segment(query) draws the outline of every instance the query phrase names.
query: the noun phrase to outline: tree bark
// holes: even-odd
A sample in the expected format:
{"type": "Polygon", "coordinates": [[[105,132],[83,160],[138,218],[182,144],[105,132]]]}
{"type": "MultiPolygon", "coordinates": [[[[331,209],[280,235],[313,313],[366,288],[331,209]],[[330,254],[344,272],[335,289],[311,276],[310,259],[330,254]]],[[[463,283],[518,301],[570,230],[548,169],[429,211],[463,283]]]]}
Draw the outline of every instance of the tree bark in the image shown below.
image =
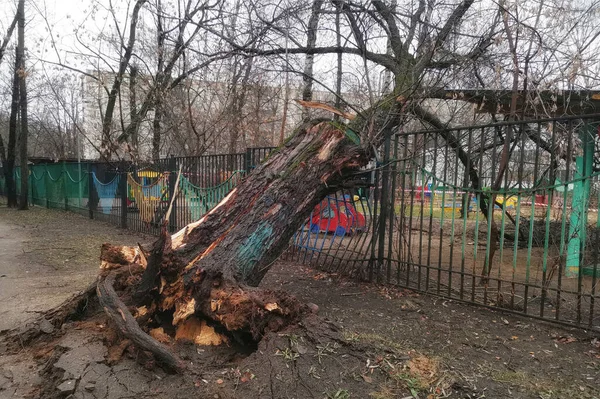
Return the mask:
{"type": "MultiPolygon", "coordinates": [[[[343,72],[342,53],[338,53],[337,56],[336,82],[336,86],[335,90],[336,94],[335,103],[335,108],[341,111],[342,80],[343,76],[343,72]]],[[[341,8],[336,6],[335,22],[336,36],[336,45],[339,49],[341,46],[341,31],[340,20],[341,8]]],[[[339,121],[341,117],[337,114],[334,115],[334,120],[339,121]]]]}
{"type": "MultiPolygon", "coordinates": [[[[311,9],[311,15],[308,22],[307,31],[307,38],[306,49],[312,49],[316,47],[317,33],[318,24],[323,3],[323,0],[314,0],[311,9]]],[[[307,53],[305,57],[303,80],[304,85],[302,95],[302,100],[307,101],[311,101],[313,96],[313,92],[312,88],[313,78],[314,54],[307,53]]],[[[308,108],[304,108],[303,111],[302,120],[306,121],[310,120],[310,113],[308,108]]]]}
{"type": "MultiPolygon", "coordinates": [[[[136,65],[130,65],[129,88],[129,102],[130,116],[129,120],[131,124],[131,122],[137,119],[137,78],[139,70],[136,65]]],[[[131,151],[132,159],[136,162],[139,158],[139,130],[137,125],[136,128],[132,131],[131,136],[131,151]]]]}
{"type": "MultiPolygon", "coordinates": [[[[161,83],[164,79],[164,71],[165,33],[163,27],[162,2],[158,0],[157,5],[156,21],[157,23],[157,50],[158,54],[157,61],[157,68],[156,81],[161,83]]],[[[160,150],[162,138],[161,130],[162,112],[162,96],[160,92],[154,98],[153,138],[152,143],[152,158],[157,162],[160,158],[160,150]]],[[[134,120],[133,117],[130,124],[134,124],[134,120]]]]}
{"type": "Polygon", "coordinates": [[[19,138],[21,183],[19,206],[20,210],[28,210],[29,167],[28,162],[28,108],[26,84],[27,72],[25,66],[25,38],[24,34],[25,22],[25,9],[24,4],[25,0],[19,0],[18,7],[18,35],[17,58],[20,61],[18,65],[17,74],[19,78],[19,99],[20,121],[19,138]]]}
{"type": "Polygon", "coordinates": [[[8,207],[16,207],[17,205],[16,184],[14,176],[14,170],[16,158],[16,142],[18,126],[19,96],[19,82],[18,71],[20,62],[17,49],[16,52],[15,62],[12,86],[11,106],[11,110],[9,122],[9,133],[7,153],[4,169],[7,191],[7,203],[8,207]]]}
{"type": "Polygon", "coordinates": [[[137,0],[134,6],[131,17],[128,42],[123,55],[120,60],[119,68],[113,82],[108,98],[102,122],[102,131],[101,148],[104,158],[109,159],[116,149],[112,141],[111,134],[113,123],[113,117],[117,99],[123,79],[131,58],[136,39],[136,31],[140,10],[147,0],[137,0]]]}
{"type": "Polygon", "coordinates": [[[267,332],[279,330],[298,321],[313,309],[284,292],[255,288],[313,209],[327,194],[335,190],[349,175],[367,163],[370,154],[346,137],[346,129],[328,120],[317,123],[306,124],[204,217],[169,237],[166,228],[162,229],[161,236],[149,252],[137,247],[115,247],[105,244],[101,252],[102,266],[98,289],[100,303],[122,333],[145,350],[149,351],[169,369],[180,370],[178,359],[165,353],[164,347],[152,342],[145,332],[159,326],[152,316],[156,313],[172,315],[168,328],[176,331],[175,336],[190,334],[190,326],[203,320],[219,325],[234,337],[245,336],[257,341],[267,332]],[[129,311],[128,304],[144,310],[139,326],[129,311]],[[118,270],[126,270],[122,279],[118,279],[118,270]],[[117,298],[119,290],[129,303],[117,298]]]}

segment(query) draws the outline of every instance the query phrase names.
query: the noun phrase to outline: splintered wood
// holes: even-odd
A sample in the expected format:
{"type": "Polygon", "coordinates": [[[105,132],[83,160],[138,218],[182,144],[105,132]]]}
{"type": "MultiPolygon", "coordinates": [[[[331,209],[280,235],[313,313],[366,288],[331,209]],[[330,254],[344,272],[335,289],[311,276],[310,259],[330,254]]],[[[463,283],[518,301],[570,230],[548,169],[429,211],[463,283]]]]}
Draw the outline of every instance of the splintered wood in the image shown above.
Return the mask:
{"type": "Polygon", "coordinates": [[[229,342],[227,337],[217,333],[213,327],[207,325],[206,321],[194,317],[190,317],[182,323],[178,328],[175,337],[176,341],[184,341],[191,342],[197,345],[219,345],[229,342]]]}

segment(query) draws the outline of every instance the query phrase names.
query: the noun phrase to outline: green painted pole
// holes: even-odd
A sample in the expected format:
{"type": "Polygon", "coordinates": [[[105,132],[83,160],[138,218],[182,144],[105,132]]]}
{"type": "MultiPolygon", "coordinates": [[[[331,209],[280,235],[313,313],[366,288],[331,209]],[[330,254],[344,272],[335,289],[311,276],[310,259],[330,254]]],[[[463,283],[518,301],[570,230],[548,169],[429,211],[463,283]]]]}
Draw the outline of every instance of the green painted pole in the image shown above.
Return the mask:
{"type": "Polygon", "coordinates": [[[594,153],[594,137],[597,128],[596,124],[586,124],[581,128],[580,133],[581,143],[583,151],[581,156],[576,156],[576,169],[574,177],[573,195],[568,240],[566,267],[565,273],[566,277],[578,277],[583,255],[583,249],[585,245],[586,232],[590,191],[590,177],[592,173],[594,153]]]}

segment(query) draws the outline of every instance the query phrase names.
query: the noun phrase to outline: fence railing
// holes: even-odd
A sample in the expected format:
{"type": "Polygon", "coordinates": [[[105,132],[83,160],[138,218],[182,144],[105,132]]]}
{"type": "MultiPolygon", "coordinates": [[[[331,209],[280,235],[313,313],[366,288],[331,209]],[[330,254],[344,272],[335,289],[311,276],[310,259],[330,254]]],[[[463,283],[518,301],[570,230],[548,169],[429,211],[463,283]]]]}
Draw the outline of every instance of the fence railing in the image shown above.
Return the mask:
{"type": "MultiPolygon", "coordinates": [[[[401,132],[389,137],[379,151],[377,165],[349,189],[343,189],[331,194],[319,204],[293,238],[288,256],[332,272],[354,275],[363,280],[391,284],[455,300],[477,304],[583,328],[600,329],[600,313],[597,308],[600,274],[600,219],[597,212],[600,199],[600,170],[598,137],[599,115],[568,118],[513,122],[421,132],[401,132]]],[[[261,148],[235,154],[166,159],[151,165],[60,164],[31,166],[30,201],[37,205],[71,210],[142,232],[156,234],[173,192],[177,169],[182,168],[181,194],[175,202],[171,226],[174,231],[199,218],[223,198],[271,149],[261,148]]]]}
{"type": "MultiPolygon", "coordinates": [[[[173,232],[198,219],[224,198],[231,189],[264,158],[272,148],[249,148],[242,153],[188,157],[173,157],[146,164],[83,162],[64,162],[48,164],[30,165],[28,201],[34,205],[62,209],[79,213],[91,218],[105,221],[143,233],[157,234],[174,192],[177,175],[181,168],[180,194],[174,202],[170,220],[170,227],[173,232]]],[[[20,196],[20,171],[18,166],[15,170],[16,193],[20,196]]],[[[0,177],[0,195],[5,194],[5,181],[0,177]]]]}
{"type": "Polygon", "coordinates": [[[502,309],[534,317],[586,328],[600,329],[600,312],[597,308],[600,276],[600,219],[597,214],[600,195],[600,164],[597,158],[600,115],[538,121],[525,121],[432,131],[399,133],[389,138],[380,150],[377,167],[373,170],[373,184],[361,189],[341,190],[321,203],[302,230],[295,237],[294,257],[331,272],[351,273],[370,281],[392,284],[443,297],[502,309]]]}

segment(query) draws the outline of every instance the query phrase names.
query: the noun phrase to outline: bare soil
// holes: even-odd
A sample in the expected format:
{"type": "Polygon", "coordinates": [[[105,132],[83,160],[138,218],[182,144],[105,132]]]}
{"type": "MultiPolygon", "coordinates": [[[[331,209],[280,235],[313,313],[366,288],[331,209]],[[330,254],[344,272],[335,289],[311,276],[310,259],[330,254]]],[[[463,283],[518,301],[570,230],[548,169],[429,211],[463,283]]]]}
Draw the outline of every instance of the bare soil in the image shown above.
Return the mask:
{"type": "MultiPolygon", "coordinates": [[[[300,325],[283,332],[266,336],[256,346],[233,344],[216,347],[176,344],[175,351],[186,362],[187,372],[181,375],[167,374],[147,355],[124,343],[108,324],[102,311],[90,302],[85,320],[72,320],[60,329],[49,329],[47,334],[18,350],[5,350],[0,337],[0,398],[339,398],[600,398],[600,339],[584,331],[571,329],[388,287],[360,283],[318,271],[291,261],[278,261],[261,284],[265,287],[287,290],[302,300],[319,305],[319,315],[306,318],[300,325]]],[[[133,244],[151,239],[73,214],[36,208],[28,212],[19,212],[0,207],[0,276],[0,330],[31,322],[38,313],[47,310],[93,281],[97,270],[100,243],[133,244]]]]}

